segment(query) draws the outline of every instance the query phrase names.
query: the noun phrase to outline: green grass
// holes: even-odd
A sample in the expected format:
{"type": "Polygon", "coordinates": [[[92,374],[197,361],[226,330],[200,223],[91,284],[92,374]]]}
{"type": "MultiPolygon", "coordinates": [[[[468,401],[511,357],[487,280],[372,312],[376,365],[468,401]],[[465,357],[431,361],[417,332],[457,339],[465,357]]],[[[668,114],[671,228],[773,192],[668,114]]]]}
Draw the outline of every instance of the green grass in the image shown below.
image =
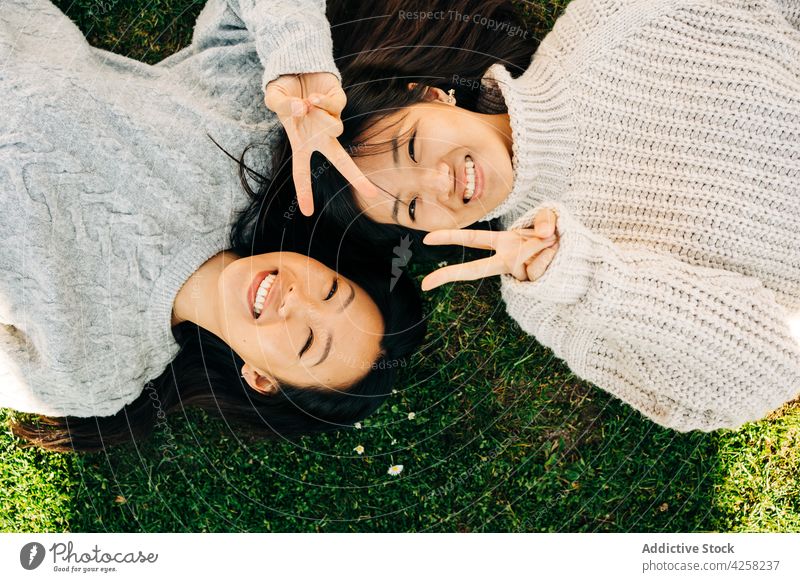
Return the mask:
{"type": "MultiPolygon", "coordinates": [[[[520,331],[504,312],[495,280],[428,294],[431,344],[405,370],[396,395],[360,429],[302,440],[299,446],[281,442],[247,442],[219,421],[198,412],[172,418],[151,440],[90,455],[63,455],[21,448],[5,427],[11,411],[0,412],[0,531],[283,531],[569,531],[573,532],[800,531],[800,407],[793,405],[737,432],[681,434],[658,427],[602,391],[576,379],[551,353],[520,331]],[[386,473],[391,464],[404,464],[404,472],[395,478],[386,473]],[[367,449],[362,457],[352,451],[359,443],[367,449]]],[[[93,2],[63,0],[58,3],[85,31],[93,44],[154,63],[187,43],[200,3],[187,1],[93,2]]],[[[563,7],[564,1],[521,6],[539,30],[546,30],[563,7]]]]}

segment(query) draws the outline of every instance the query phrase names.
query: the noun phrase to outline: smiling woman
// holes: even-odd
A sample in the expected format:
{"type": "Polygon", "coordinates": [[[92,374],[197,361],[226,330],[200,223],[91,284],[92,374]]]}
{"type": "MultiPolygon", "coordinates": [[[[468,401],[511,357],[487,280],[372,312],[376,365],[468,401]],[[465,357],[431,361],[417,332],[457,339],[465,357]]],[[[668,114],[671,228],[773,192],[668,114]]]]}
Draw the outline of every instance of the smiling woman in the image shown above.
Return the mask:
{"type": "MultiPolygon", "coordinates": [[[[280,227],[268,230],[279,237],[268,242],[263,230],[251,228],[251,217],[263,226],[286,213],[243,195],[235,166],[217,144],[239,149],[258,138],[271,156],[277,120],[264,105],[263,83],[292,70],[336,73],[330,54],[328,26],[315,1],[299,11],[295,4],[211,0],[203,9],[190,47],[153,66],[90,47],[78,29],[48,1],[5,2],[0,13],[0,100],[5,104],[0,122],[0,190],[8,207],[0,217],[0,406],[46,416],[14,424],[14,433],[43,447],[60,450],[91,450],[147,436],[162,416],[195,405],[255,434],[290,436],[340,428],[369,415],[389,393],[398,368],[381,364],[409,356],[424,334],[419,297],[406,275],[390,286],[389,262],[362,265],[334,253],[309,259],[302,243],[290,249],[280,240],[280,227]],[[280,52],[292,46],[291,57],[280,52]]],[[[337,250],[344,242],[334,241],[320,245],[337,250]]]]}
{"type": "Polygon", "coordinates": [[[366,292],[353,282],[312,259],[294,252],[264,254],[242,259],[231,253],[221,253],[210,260],[191,276],[176,297],[173,325],[189,320],[221,337],[245,362],[241,374],[253,389],[266,394],[278,392],[281,381],[297,386],[322,386],[330,388],[345,388],[361,379],[380,355],[383,326],[381,312],[366,292]]]}
{"type": "Polygon", "coordinates": [[[428,3],[428,9],[447,6],[448,18],[411,24],[401,17],[411,0],[381,4],[381,15],[371,14],[367,5],[349,14],[335,39],[348,98],[341,142],[353,152],[358,166],[384,191],[378,200],[353,191],[330,169],[318,172],[318,207],[374,245],[405,230],[428,231],[424,244],[461,245],[495,253],[490,257],[438,269],[423,280],[425,291],[449,282],[501,275],[503,300],[518,325],[566,361],[575,374],[609,391],[657,423],[681,431],[733,428],[762,417],[800,394],[800,349],[793,327],[800,311],[800,100],[800,4],[795,0],[680,0],[666,1],[573,0],[538,47],[526,35],[498,34],[496,30],[513,30],[512,3],[498,0],[428,3]],[[479,221],[495,221],[492,229],[461,231],[479,221]],[[459,14],[482,14],[468,23],[447,21],[459,14]]]}
{"type": "Polygon", "coordinates": [[[456,101],[437,88],[429,86],[422,97],[423,101],[386,117],[380,122],[366,128],[358,138],[358,165],[383,192],[378,199],[357,199],[358,207],[373,221],[424,231],[446,228],[460,228],[480,221],[490,209],[498,206],[512,186],[513,176],[511,161],[511,131],[507,115],[482,113],[456,108],[456,101]]]}
{"type": "MultiPolygon", "coordinates": [[[[481,220],[493,204],[499,204],[513,180],[510,126],[501,94],[481,82],[488,67],[501,61],[515,77],[527,69],[538,41],[527,34],[501,34],[497,31],[524,31],[526,26],[510,1],[494,0],[462,0],[455,2],[400,0],[382,4],[378,12],[372,4],[349,2],[328,3],[328,16],[331,21],[335,54],[347,91],[343,133],[338,139],[352,154],[357,165],[376,185],[380,193],[374,199],[355,194],[339,173],[320,157],[313,166],[315,207],[322,209],[321,214],[370,246],[389,252],[397,239],[410,234],[417,242],[431,228],[460,228],[481,220]],[[458,15],[479,15],[496,26],[490,27],[458,20],[458,15]],[[445,17],[433,20],[413,17],[438,8],[445,17]]],[[[436,255],[419,244],[414,256],[436,255]]]]}

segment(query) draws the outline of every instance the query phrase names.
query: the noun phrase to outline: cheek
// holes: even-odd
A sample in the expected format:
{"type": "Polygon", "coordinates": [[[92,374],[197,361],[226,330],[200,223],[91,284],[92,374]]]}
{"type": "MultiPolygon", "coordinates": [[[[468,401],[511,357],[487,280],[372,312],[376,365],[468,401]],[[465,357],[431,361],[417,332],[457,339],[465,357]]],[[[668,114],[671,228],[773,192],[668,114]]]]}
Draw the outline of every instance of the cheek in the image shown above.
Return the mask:
{"type": "Polygon", "coordinates": [[[419,221],[423,230],[428,231],[447,229],[457,229],[462,228],[458,219],[458,213],[443,207],[437,204],[429,204],[424,221],[419,221]]]}
{"type": "Polygon", "coordinates": [[[476,213],[475,207],[468,206],[464,206],[454,209],[447,208],[435,203],[427,204],[424,214],[420,213],[418,220],[418,228],[428,232],[436,230],[455,229],[460,229],[473,223],[484,214],[479,209],[476,213]]]}
{"type": "Polygon", "coordinates": [[[488,180],[495,183],[495,186],[502,187],[509,187],[508,182],[512,179],[513,171],[510,154],[500,145],[489,152],[488,164],[488,180]]]}
{"type": "Polygon", "coordinates": [[[265,368],[275,371],[276,367],[290,361],[291,339],[280,330],[258,330],[252,325],[231,336],[236,337],[236,346],[231,346],[242,359],[258,367],[265,368]]]}
{"type": "Polygon", "coordinates": [[[237,277],[228,277],[222,280],[218,288],[219,292],[219,301],[216,307],[218,321],[228,328],[230,336],[240,336],[246,334],[248,327],[252,326],[254,321],[248,307],[243,281],[248,273],[242,273],[237,277]]]}

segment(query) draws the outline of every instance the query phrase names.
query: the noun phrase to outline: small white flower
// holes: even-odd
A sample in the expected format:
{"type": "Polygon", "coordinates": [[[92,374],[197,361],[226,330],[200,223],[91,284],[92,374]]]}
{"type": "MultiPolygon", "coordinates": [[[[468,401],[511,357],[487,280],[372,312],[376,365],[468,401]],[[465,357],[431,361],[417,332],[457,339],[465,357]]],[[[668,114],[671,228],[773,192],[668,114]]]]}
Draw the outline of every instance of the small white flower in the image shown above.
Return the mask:
{"type": "Polygon", "coordinates": [[[388,470],[388,474],[394,476],[399,475],[403,470],[403,465],[392,465],[388,470]]]}
{"type": "Polygon", "coordinates": [[[414,419],[416,415],[415,412],[409,412],[407,416],[408,420],[412,420],[414,419]]]}
{"type": "Polygon", "coordinates": [[[354,425],[354,426],[356,429],[360,429],[362,428],[362,424],[360,422],[356,422],[354,425]]]}
{"type": "Polygon", "coordinates": [[[442,261],[437,264],[437,267],[441,268],[447,266],[448,264],[448,262],[446,261],[442,261]]]}
{"type": "Polygon", "coordinates": [[[397,444],[397,440],[395,439],[394,438],[391,442],[391,445],[393,445],[397,444]]]}
{"type": "Polygon", "coordinates": [[[359,444],[352,450],[355,452],[359,455],[361,455],[365,452],[365,448],[361,445],[359,444]]]}
{"type": "Polygon", "coordinates": [[[398,391],[396,389],[392,389],[391,393],[393,394],[397,394],[398,391]]]}

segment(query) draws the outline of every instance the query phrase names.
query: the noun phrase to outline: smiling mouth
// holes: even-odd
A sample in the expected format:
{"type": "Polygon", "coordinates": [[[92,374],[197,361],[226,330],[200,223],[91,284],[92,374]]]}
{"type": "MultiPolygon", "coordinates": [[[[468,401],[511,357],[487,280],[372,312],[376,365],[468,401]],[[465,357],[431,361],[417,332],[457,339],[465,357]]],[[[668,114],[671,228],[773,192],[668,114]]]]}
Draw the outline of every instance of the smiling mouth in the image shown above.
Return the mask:
{"type": "Polygon", "coordinates": [[[465,204],[469,203],[475,194],[476,188],[476,171],[474,162],[470,156],[466,154],[465,161],[465,186],[462,200],[465,204]]]}
{"type": "Polygon", "coordinates": [[[251,297],[252,315],[257,320],[263,311],[266,302],[278,276],[278,271],[259,273],[254,281],[250,293],[251,297]]]}

